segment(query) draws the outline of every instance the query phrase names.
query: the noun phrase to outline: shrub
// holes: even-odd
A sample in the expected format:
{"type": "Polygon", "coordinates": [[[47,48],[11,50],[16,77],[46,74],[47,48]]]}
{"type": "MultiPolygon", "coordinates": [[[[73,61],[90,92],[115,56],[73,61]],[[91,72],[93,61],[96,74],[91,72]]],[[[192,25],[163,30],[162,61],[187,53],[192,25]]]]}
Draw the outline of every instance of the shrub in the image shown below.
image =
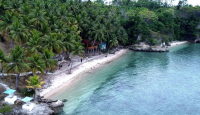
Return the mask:
{"type": "Polygon", "coordinates": [[[163,36],[165,44],[168,44],[169,42],[169,40],[165,35],[163,36]]]}
{"type": "Polygon", "coordinates": [[[4,114],[8,112],[11,112],[12,108],[7,104],[2,104],[0,108],[0,113],[4,114]]]}
{"type": "Polygon", "coordinates": [[[150,45],[157,45],[158,44],[158,40],[156,39],[151,39],[149,42],[150,45]]]}
{"type": "Polygon", "coordinates": [[[32,89],[28,88],[24,88],[23,90],[22,88],[22,94],[26,96],[33,96],[34,93],[35,95],[35,91],[32,89]]]}

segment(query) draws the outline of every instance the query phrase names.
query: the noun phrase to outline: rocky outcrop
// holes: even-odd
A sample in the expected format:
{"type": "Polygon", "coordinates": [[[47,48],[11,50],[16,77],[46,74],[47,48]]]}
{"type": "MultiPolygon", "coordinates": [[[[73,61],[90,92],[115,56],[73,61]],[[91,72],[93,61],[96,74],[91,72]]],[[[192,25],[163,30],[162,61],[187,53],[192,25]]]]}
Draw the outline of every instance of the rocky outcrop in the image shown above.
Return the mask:
{"type": "Polygon", "coordinates": [[[64,105],[64,103],[62,101],[58,100],[56,102],[52,102],[50,106],[53,108],[58,107],[63,107],[64,105]]]}
{"type": "Polygon", "coordinates": [[[32,111],[23,110],[21,106],[16,106],[18,107],[13,108],[12,113],[11,111],[10,115],[50,115],[54,113],[54,111],[50,108],[48,104],[43,103],[39,103],[41,104],[38,104],[34,107],[32,111]]]}
{"type": "Polygon", "coordinates": [[[48,106],[53,112],[52,114],[56,114],[64,112],[63,111],[62,107],[64,106],[64,102],[67,102],[67,99],[63,99],[61,102],[61,100],[57,100],[45,99],[42,97],[37,97],[38,102],[42,103],[46,103],[48,106]]]}
{"type": "Polygon", "coordinates": [[[39,96],[35,99],[39,100],[37,102],[33,102],[35,105],[32,111],[23,110],[22,107],[22,105],[25,103],[21,104],[21,101],[15,103],[16,107],[15,105],[11,112],[9,112],[9,115],[52,115],[64,112],[62,108],[64,105],[64,103],[62,103],[67,101],[67,99],[65,99],[61,101],[62,100],[57,100],[45,99],[42,97],[39,96]]]}
{"type": "Polygon", "coordinates": [[[51,108],[52,111],[53,109],[53,114],[57,114],[62,113],[64,112],[62,107],[65,105],[61,105],[63,106],[59,106],[55,107],[57,106],[53,107],[49,107],[51,108]]]}
{"type": "Polygon", "coordinates": [[[162,49],[152,48],[131,48],[133,47],[129,48],[131,50],[145,52],[168,52],[170,51],[166,49],[162,49]]]}
{"type": "MultiPolygon", "coordinates": [[[[32,111],[23,110],[22,107],[23,104],[26,104],[20,100],[18,100],[16,101],[14,106],[12,106],[12,111],[6,114],[11,115],[48,115],[62,113],[63,111],[62,107],[64,106],[64,102],[67,102],[67,99],[59,100],[44,99],[44,97],[37,96],[39,97],[36,98],[37,102],[34,102],[35,106],[32,111]]],[[[6,85],[2,83],[0,83],[0,104],[5,102],[3,101],[6,95],[2,93],[7,89],[8,89],[10,88],[6,85]]]]}
{"type": "MultiPolygon", "coordinates": [[[[11,110],[13,111],[8,114],[11,115],[52,115],[60,113],[64,112],[63,111],[62,107],[64,106],[63,102],[61,101],[60,100],[58,104],[54,104],[53,107],[51,102],[51,104],[47,103],[42,103],[36,104],[32,111],[29,111],[22,109],[22,106],[16,106],[16,107],[11,110]]],[[[52,102],[55,103],[57,102],[52,102]]]]}

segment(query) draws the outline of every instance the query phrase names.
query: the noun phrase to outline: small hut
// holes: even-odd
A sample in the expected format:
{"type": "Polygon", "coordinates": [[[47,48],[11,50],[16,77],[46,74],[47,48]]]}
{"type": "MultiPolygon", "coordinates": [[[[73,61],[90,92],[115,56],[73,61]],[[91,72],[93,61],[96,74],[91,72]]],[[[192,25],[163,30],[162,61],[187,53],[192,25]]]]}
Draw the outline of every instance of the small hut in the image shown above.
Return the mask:
{"type": "Polygon", "coordinates": [[[88,52],[88,54],[90,50],[91,52],[93,49],[96,50],[98,49],[98,42],[96,40],[93,44],[93,41],[87,39],[83,39],[82,42],[83,43],[85,48],[88,52]],[[94,47],[93,45],[94,43],[94,47]]]}
{"type": "Polygon", "coordinates": [[[103,43],[99,45],[99,47],[101,50],[105,50],[106,48],[106,43],[103,43]]]}

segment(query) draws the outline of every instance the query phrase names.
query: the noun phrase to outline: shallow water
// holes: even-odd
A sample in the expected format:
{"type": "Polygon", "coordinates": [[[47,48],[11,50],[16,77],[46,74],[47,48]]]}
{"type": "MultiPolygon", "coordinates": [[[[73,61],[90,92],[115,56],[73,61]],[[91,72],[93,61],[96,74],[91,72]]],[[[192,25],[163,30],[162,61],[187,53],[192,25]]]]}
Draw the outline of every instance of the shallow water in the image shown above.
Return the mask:
{"type": "Polygon", "coordinates": [[[64,110],[66,112],[61,114],[66,115],[64,114],[70,115],[200,115],[200,71],[199,73],[200,66],[200,44],[186,44],[172,48],[171,48],[169,53],[158,53],[136,52],[130,51],[125,55],[118,59],[113,62],[103,66],[97,69],[90,74],[86,74],[80,77],[68,88],[63,89],[60,93],[58,93],[51,98],[54,99],[68,99],[69,101],[65,103],[64,110]]]}

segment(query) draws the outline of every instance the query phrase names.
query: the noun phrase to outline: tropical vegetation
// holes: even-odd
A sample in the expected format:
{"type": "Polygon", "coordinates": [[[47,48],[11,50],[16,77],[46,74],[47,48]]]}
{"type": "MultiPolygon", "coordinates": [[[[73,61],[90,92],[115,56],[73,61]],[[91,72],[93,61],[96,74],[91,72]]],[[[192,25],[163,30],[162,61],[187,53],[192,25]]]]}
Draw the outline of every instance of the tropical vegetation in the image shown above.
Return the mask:
{"type": "Polygon", "coordinates": [[[12,109],[10,105],[6,104],[2,103],[4,104],[1,104],[0,109],[0,113],[2,113],[4,115],[9,112],[11,112],[12,109]]]}
{"type": "Polygon", "coordinates": [[[41,80],[39,76],[35,75],[36,76],[33,76],[29,78],[31,80],[26,80],[26,81],[28,84],[29,85],[25,87],[29,88],[34,89],[35,93],[34,96],[34,100],[35,100],[37,93],[37,89],[40,89],[42,85],[43,83],[44,85],[44,81],[41,80]]]}
{"type": "MultiPolygon", "coordinates": [[[[94,2],[89,1],[57,0],[0,0],[0,41],[8,43],[11,48],[10,52],[6,53],[0,50],[0,65],[3,79],[4,69],[6,73],[10,73],[16,77],[16,90],[18,87],[18,81],[21,75],[27,72],[31,72],[34,77],[26,77],[30,79],[28,87],[35,88],[39,88],[42,84],[37,76],[37,75],[46,76],[48,71],[53,71],[58,65],[58,61],[54,59],[54,57],[68,55],[65,58],[70,60],[72,69],[73,58],[75,55],[84,56],[84,53],[87,53],[88,45],[82,43],[84,39],[88,40],[92,45],[94,53],[94,46],[97,41],[98,46],[102,43],[106,43],[107,53],[114,48],[119,48],[120,45],[131,45],[135,43],[144,42],[154,46],[164,42],[165,43],[176,40],[184,40],[193,41],[199,37],[200,29],[200,6],[196,6],[188,5],[186,1],[181,1],[176,5],[170,3],[150,0],[138,0],[137,2],[128,0],[113,0],[111,4],[107,5],[103,0],[98,0],[94,2]],[[38,84],[32,85],[33,80],[36,80],[38,84]]],[[[69,72],[71,74],[71,68],[69,72]]]]}

